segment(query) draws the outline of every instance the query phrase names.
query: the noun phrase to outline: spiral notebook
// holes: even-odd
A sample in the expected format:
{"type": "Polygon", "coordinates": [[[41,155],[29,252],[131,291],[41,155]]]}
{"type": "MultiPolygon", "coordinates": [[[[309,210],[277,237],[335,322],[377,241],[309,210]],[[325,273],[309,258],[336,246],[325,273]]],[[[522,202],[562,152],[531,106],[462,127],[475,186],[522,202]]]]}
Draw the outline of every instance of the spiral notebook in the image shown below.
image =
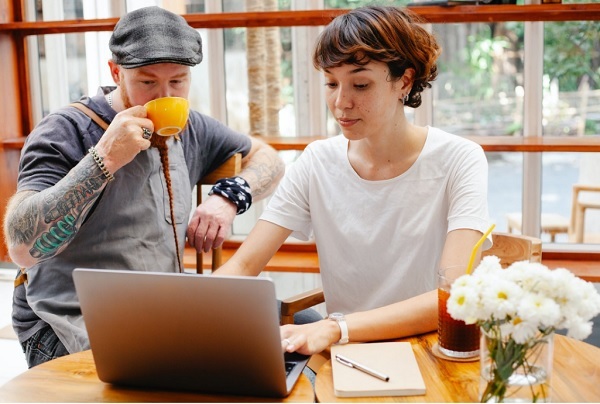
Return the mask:
{"type": "Polygon", "coordinates": [[[426,387],[410,342],[382,342],[380,343],[353,343],[345,345],[335,345],[331,347],[331,355],[334,392],[337,397],[360,397],[425,395],[426,387]],[[338,354],[368,368],[390,377],[387,382],[354,368],[346,366],[335,359],[338,354]]]}

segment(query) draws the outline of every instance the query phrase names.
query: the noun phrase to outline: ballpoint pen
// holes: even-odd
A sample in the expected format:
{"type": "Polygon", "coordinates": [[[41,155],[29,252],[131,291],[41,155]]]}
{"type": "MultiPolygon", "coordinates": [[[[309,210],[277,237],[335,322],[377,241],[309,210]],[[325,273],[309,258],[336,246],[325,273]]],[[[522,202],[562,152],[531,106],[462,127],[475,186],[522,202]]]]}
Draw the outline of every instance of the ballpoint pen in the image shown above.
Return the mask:
{"type": "Polygon", "coordinates": [[[356,362],[341,355],[337,354],[336,356],[336,360],[346,366],[356,369],[386,382],[389,381],[389,376],[386,375],[369,368],[356,362]]]}

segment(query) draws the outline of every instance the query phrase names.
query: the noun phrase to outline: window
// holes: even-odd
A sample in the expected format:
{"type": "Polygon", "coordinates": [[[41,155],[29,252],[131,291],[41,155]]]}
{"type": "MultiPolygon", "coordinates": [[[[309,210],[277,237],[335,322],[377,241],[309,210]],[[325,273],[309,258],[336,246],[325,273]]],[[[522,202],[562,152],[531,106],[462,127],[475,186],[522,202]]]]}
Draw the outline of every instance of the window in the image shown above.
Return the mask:
{"type": "MultiPolygon", "coordinates": [[[[438,79],[418,110],[406,109],[409,117],[420,124],[431,124],[460,136],[587,136],[600,134],[600,23],[596,21],[563,22],[507,22],[456,24],[433,24],[428,26],[438,37],[444,50],[440,58],[438,79]]],[[[543,228],[548,214],[570,219],[574,183],[598,183],[600,153],[487,153],[490,168],[490,213],[499,230],[508,230],[507,214],[525,212],[528,223],[523,223],[523,229],[531,225],[532,211],[543,228]]],[[[110,32],[90,32],[83,34],[54,34],[29,37],[33,99],[42,101],[37,108],[37,120],[50,111],[77,99],[84,94],[94,94],[99,86],[112,84],[106,65],[110,32]]],[[[207,59],[193,70],[193,88],[190,98],[193,107],[224,121],[241,132],[249,132],[246,38],[246,28],[201,29],[207,59]]],[[[320,75],[312,66],[310,58],[313,41],[320,27],[282,27],[277,29],[281,46],[281,66],[279,128],[282,136],[335,135],[338,131],[326,113],[320,75]]],[[[180,13],[243,12],[249,3],[241,0],[215,1],[130,1],[116,8],[111,0],[88,2],[81,0],[42,2],[29,0],[27,4],[30,21],[37,20],[114,17],[134,8],[157,4],[180,13]]],[[[325,0],[289,1],[279,0],[279,9],[355,7],[370,2],[325,0]]],[[[586,212],[585,221],[586,242],[598,242],[600,238],[600,210],[586,212]]],[[[556,234],[554,241],[558,243],[573,242],[566,232],[556,234]]],[[[590,193],[583,196],[588,200],[599,201],[600,197],[590,193]]],[[[552,241],[550,233],[542,233],[543,240],[552,241]]],[[[405,4],[405,1],[379,3],[405,4]]]]}

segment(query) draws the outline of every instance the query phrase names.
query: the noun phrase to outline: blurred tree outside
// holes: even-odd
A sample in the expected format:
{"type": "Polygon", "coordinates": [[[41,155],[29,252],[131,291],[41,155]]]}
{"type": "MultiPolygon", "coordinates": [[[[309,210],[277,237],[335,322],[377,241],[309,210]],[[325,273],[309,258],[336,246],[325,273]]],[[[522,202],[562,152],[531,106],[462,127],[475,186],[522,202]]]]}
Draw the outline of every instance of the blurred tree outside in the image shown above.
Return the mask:
{"type": "MultiPolygon", "coordinates": [[[[469,123],[473,130],[488,129],[491,135],[519,133],[522,125],[523,62],[525,57],[523,48],[524,24],[519,22],[476,24],[456,24],[436,26],[439,36],[446,45],[440,61],[440,80],[442,84],[438,86],[438,98],[442,111],[446,101],[455,103],[455,108],[447,105],[450,122],[459,106],[463,108],[476,102],[477,106],[466,108],[473,113],[466,113],[454,121],[460,120],[466,126],[464,135],[469,133],[469,123]],[[452,41],[449,37],[460,35],[461,31],[467,38],[457,47],[452,47],[452,41]],[[494,130],[489,125],[495,122],[498,128],[494,130]],[[507,120],[498,119],[500,113],[507,120]]],[[[600,21],[574,21],[570,22],[548,22],[544,24],[544,123],[545,133],[553,135],[597,134],[600,126],[600,21]]]]}
{"type": "MultiPolygon", "coordinates": [[[[443,48],[439,61],[439,75],[434,87],[434,123],[454,133],[465,135],[477,133],[491,135],[521,134],[522,127],[523,77],[524,51],[524,22],[507,22],[502,23],[434,24],[432,28],[443,48]]],[[[544,24],[544,133],[555,135],[597,134],[600,129],[600,21],[573,21],[569,22],[548,22],[544,24]]],[[[280,28],[282,52],[282,101],[283,105],[293,103],[294,89],[292,63],[291,28],[280,28]]],[[[404,6],[412,0],[324,0],[325,8],[351,9],[367,5],[385,5],[404,6]]],[[[227,49],[245,51],[245,28],[225,29],[225,40],[227,49]]],[[[278,0],[279,10],[288,10],[292,8],[293,0],[278,0]]],[[[231,1],[225,11],[237,11],[244,2],[231,1]]]]}

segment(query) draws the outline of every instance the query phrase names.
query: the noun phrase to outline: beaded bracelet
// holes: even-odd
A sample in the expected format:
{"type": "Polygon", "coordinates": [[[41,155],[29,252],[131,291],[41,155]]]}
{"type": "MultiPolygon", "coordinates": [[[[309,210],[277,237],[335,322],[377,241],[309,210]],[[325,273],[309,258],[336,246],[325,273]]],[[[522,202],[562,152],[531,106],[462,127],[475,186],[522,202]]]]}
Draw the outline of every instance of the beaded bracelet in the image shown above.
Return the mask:
{"type": "Polygon", "coordinates": [[[238,215],[247,211],[250,207],[252,203],[252,196],[250,187],[246,180],[241,177],[238,176],[234,177],[219,179],[209,192],[209,195],[217,194],[226,198],[236,205],[238,215]]]}
{"type": "Polygon", "coordinates": [[[114,180],[114,176],[110,173],[106,167],[103,162],[104,157],[101,157],[98,153],[94,146],[91,146],[88,151],[91,155],[98,166],[101,170],[104,175],[109,182],[114,180]]]}

